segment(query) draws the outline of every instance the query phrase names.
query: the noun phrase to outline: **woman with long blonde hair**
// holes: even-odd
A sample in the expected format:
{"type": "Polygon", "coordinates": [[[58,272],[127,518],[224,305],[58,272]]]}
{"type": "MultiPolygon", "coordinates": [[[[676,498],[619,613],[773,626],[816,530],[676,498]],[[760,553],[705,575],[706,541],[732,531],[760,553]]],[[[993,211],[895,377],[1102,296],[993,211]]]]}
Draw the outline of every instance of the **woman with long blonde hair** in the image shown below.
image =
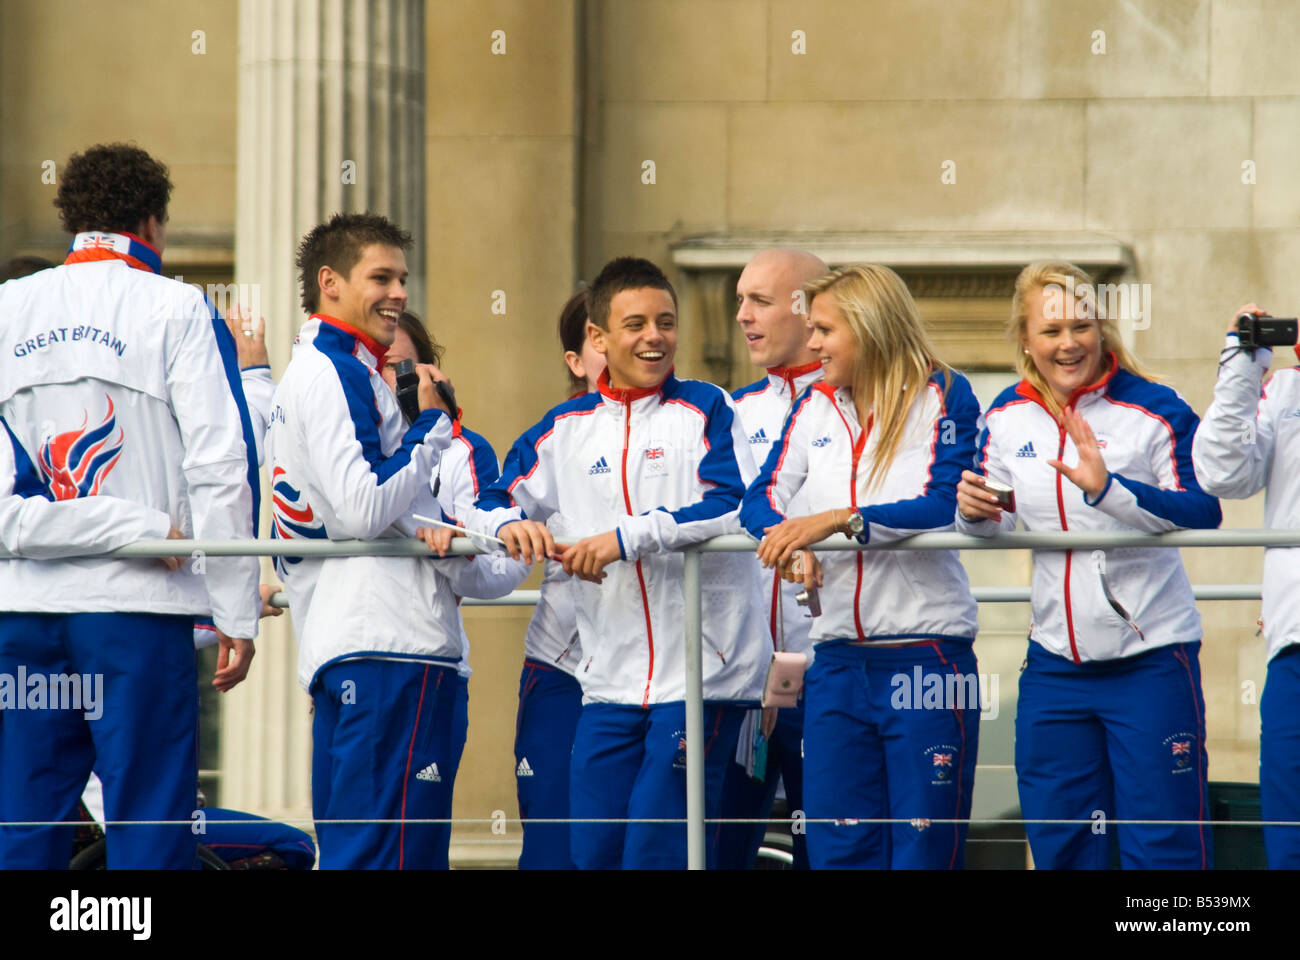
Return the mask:
{"type": "Polygon", "coordinates": [[[809,857],[813,867],[954,868],[963,866],[966,823],[970,809],[979,726],[978,682],[972,644],[976,631],[976,606],[955,551],[826,552],[819,557],[806,548],[840,531],[864,544],[889,542],[922,531],[948,530],[954,522],[956,484],[962,469],[972,463],[979,408],[967,380],[938,359],[903,280],[885,266],[867,265],[834,270],[808,285],[810,348],[821,358],[825,378],[800,395],[756,482],[746,492],[740,520],[753,536],[762,538],[759,561],[822,591],[822,614],[814,620],[815,659],[805,679],[804,796],[809,857]],[[784,510],[799,491],[816,514],[787,518],[784,510]],[[858,821],[893,820],[892,826],[858,821]]]}
{"type": "MultiPolygon", "coordinates": [[[[1198,661],[1201,627],[1190,584],[1176,550],[1120,549],[1107,551],[1035,550],[1029,647],[1019,686],[1015,756],[1022,811],[1027,821],[1074,821],[1026,824],[1035,864],[1041,868],[1102,868],[1109,867],[1111,834],[1094,830],[1099,810],[1107,820],[1200,821],[1208,820],[1205,715],[1198,661]]],[[[1200,490],[1190,454],[1198,417],[1174,390],[1154,382],[1125,348],[1113,318],[1104,316],[1093,280],[1073,263],[1041,262],[1028,265],[1016,281],[1009,331],[1022,379],[999,395],[985,414],[975,469],[966,471],[957,489],[959,530],[983,536],[1014,529],[1018,519],[1028,530],[1161,532],[1183,527],[1216,527],[1221,519],[1218,501],[1200,490]]],[[[1124,867],[1207,868],[1211,863],[1210,832],[1202,823],[1184,826],[1120,824],[1115,831],[1124,867]]]]}

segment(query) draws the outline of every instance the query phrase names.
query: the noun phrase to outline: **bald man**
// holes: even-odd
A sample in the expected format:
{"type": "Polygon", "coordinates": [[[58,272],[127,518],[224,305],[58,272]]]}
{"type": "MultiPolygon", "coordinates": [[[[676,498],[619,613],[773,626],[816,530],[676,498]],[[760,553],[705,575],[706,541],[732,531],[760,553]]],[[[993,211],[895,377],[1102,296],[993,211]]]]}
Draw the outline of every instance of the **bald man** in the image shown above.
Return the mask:
{"type": "MultiPolygon", "coordinates": [[[[744,267],[737,285],[737,321],[743,330],[752,363],[766,370],[765,377],[732,393],[756,463],[763,464],[778,438],[796,397],[821,377],[821,365],[808,346],[807,309],[802,285],[829,271],[827,265],[815,255],[800,250],[774,249],[760,252],[744,267]]],[[[796,708],[754,710],[742,730],[736,763],[729,764],[723,795],[724,818],[759,819],[769,817],[779,781],[783,782],[790,811],[802,809],[802,755],[803,703],[796,708]]],[[[784,582],[773,572],[759,572],[769,607],[767,620],[773,651],[805,652],[811,659],[810,616],[794,599],[802,587],[784,582]]],[[[717,836],[719,867],[734,869],[750,869],[767,828],[765,823],[720,826],[717,836]]],[[[809,868],[804,835],[794,835],[795,869],[809,868]]],[[[791,504],[790,516],[800,515],[799,504],[791,504]]]]}

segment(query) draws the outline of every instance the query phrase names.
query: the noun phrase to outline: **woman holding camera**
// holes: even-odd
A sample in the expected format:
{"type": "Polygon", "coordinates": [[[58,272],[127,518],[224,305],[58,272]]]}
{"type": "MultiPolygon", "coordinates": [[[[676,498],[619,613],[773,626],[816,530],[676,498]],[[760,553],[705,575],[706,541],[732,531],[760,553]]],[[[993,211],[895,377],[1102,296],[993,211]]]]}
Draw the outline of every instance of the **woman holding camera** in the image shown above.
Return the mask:
{"type": "MultiPolygon", "coordinates": [[[[1038,868],[1106,868],[1111,863],[1109,821],[1205,821],[1208,817],[1205,714],[1198,659],[1202,628],[1188,579],[1176,550],[1139,548],[1085,551],[1035,550],[1029,651],[1020,679],[1016,731],[1016,766],[1025,820],[1070,822],[1026,824],[1031,851],[1038,868]]],[[[1009,334],[1018,347],[1017,367],[1023,379],[1003,392],[985,413],[975,471],[965,471],[957,488],[958,530],[983,536],[1014,529],[1018,518],[1028,530],[1161,532],[1181,528],[1214,528],[1222,518],[1217,500],[1200,490],[1190,454],[1199,418],[1173,389],[1154,382],[1125,348],[1113,319],[1101,317],[1092,279],[1072,263],[1039,262],[1028,265],[1016,280],[1009,334]]],[[[1208,868],[1212,861],[1210,830],[1200,823],[1121,825],[1116,830],[1122,862],[1128,868],[1208,868]]]]}
{"type": "Polygon", "coordinates": [[[905,284],[892,270],[876,264],[833,271],[803,288],[810,298],[810,346],[823,363],[824,379],[799,396],[765,465],[745,495],[740,520],[753,536],[762,538],[759,561],[824,592],[811,634],[817,653],[806,679],[803,783],[809,857],[812,867],[959,868],[964,862],[965,822],[970,810],[979,725],[979,697],[973,644],[977,608],[955,551],[827,552],[819,559],[806,548],[840,531],[864,544],[894,541],[913,533],[951,528],[960,471],[972,462],[979,406],[966,379],[938,360],[905,284]],[[785,508],[800,490],[815,514],[787,518],[785,508]],[[895,820],[894,824],[862,823],[858,820],[895,820]]]}

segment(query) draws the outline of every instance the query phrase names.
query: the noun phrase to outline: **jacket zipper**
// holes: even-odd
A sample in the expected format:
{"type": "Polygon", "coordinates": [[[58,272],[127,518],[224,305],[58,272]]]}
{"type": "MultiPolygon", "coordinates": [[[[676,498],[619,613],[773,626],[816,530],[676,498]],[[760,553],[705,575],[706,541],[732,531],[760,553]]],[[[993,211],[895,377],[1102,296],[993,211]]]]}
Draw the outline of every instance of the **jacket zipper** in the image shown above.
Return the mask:
{"type": "MultiPolygon", "coordinates": [[[[868,423],[862,426],[859,438],[853,445],[850,485],[851,504],[854,510],[858,509],[856,494],[856,476],[860,457],[864,449],[868,434],[871,428],[871,418],[868,416],[868,423]]],[[[865,642],[866,638],[861,621],[860,612],[860,595],[862,587],[864,570],[863,565],[863,552],[859,549],[855,552],[856,562],[856,581],[854,597],[854,613],[855,625],[859,641],[865,642]]]]}
{"type": "MultiPolygon", "coordinates": [[[[651,682],[653,677],[654,661],[654,645],[647,590],[641,561],[639,557],[635,562],[635,566],[642,599],[647,635],[649,654],[649,661],[647,679],[643,697],[642,708],[648,708],[651,682]]],[[[629,516],[633,515],[627,476],[627,464],[630,436],[631,400],[624,400],[625,431],[622,458],[622,483],[626,509],[629,516]]]]}
{"type": "Polygon", "coordinates": [[[781,650],[778,640],[779,593],[781,581],[778,571],[773,576],[771,604],[769,626],[774,650],[781,650]]]}
{"type": "MultiPolygon", "coordinates": [[[[1064,590],[1065,611],[1068,637],[1074,663],[1081,663],[1077,648],[1073,627],[1070,588],[1072,561],[1072,549],[1067,549],[1065,557],[1064,590]]],[[[1063,494],[1063,475],[1056,470],[1056,491],[1060,524],[1063,532],[1068,531],[1063,494]]],[[[1067,432],[1063,424],[1058,422],[1059,436],[1058,461],[1063,461],[1067,432]]]]}

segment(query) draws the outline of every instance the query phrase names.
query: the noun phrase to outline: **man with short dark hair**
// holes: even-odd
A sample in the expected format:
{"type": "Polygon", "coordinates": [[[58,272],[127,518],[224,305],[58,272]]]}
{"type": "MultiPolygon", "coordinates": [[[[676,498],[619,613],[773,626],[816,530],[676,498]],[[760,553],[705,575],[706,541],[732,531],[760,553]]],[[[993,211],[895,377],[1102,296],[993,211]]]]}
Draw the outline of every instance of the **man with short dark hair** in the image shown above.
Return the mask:
{"type": "MultiPolygon", "coordinates": [[[[92,765],[103,774],[105,812],[111,821],[188,821],[193,811],[197,776],[194,617],[211,615],[222,647],[214,686],[227,691],[247,675],[260,606],[256,558],[195,556],[192,562],[69,558],[104,552],[142,538],[250,539],[254,534],[259,489],[253,440],[231,336],[218,315],[195,289],[160,275],[171,186],[165,167],[136,146],[114,143],[92,147],[66,163],[55,202],[73,241],[64,265],[0,285],[0,545],[20,558],[0,561],[0,822],[70,820],[92,765]],[[81,695],[81,705],[32,702],[41,686],[16,682],[23,677],[68,685],[81,695]],[[85,702],[87,691],[102,683],[102,713],[85,702]]],[[[183,825],[109,827],[108,863],[123,868],[194,868],[197,837],[183,825]]],[[[65,828],[0,826],[0,867],[62,868],[68,865],[73,838],[65,828]]]]}
{"type": "MultiPolygon", "coordinates": [[[[445,581],[486,565],[462,559],[365,556],[337,558],[287,557],[279,564],[299,645],[299,682],[313,697],[313,805],[323,869],[373,868],[424,869],[446,865],[446,831],[437,824],[404,822],[449,818],[457,746],[454,741],[461,639],[455,598],[445,581]],[[339,820],[400,821],[381,823],[343,823],[339,820]]],[[[438,516],[430,479],[453,435],[453,422],[433,386],[442,375],[431,364],[417,363],[419,413],[408,427],[382,372],[406,305],[406,252],[412,237],[382,216],[340,213],[306,234],[298,253],[303,306],[313,314],[299,329],[293,355],[274,396],[266,449],[272,471],[274,538],[305,541],[413,537],[418,529],[413,513],[438,516]]]]}
{"type": "MultiPolygon", "coordinates": [[[[737,530],[736,512],[746,484],[757,473],[729,399],[719,387],[672,376],[677,340],[676,296],[668,280],[653,263],[622,257],[607,264],[589,288],[589,335],[607,362],[596,393],[579,396],[551,410],[515,443],[498,482],[485,491],[468,526],[501,537],[512,555],[530,562],[550,556],[583,580],[575,603],[584,659],[576,674],[584,699],[572,749],[570,803],[572,856],[578,868],[685,868],[686,832],[680,824],[643,822],[685,817],[685,694],[682,558],[674,550],[737,530]],[[559,551],[545,521],[558,515],[561,533],[581,539],[559,551]]],[[[757,586],[747,555],[707,555],[702,561],[706,816],[717,817],[724,765],[732,756],[744,707],[757,704],[765,661],[757,586]]]]}

